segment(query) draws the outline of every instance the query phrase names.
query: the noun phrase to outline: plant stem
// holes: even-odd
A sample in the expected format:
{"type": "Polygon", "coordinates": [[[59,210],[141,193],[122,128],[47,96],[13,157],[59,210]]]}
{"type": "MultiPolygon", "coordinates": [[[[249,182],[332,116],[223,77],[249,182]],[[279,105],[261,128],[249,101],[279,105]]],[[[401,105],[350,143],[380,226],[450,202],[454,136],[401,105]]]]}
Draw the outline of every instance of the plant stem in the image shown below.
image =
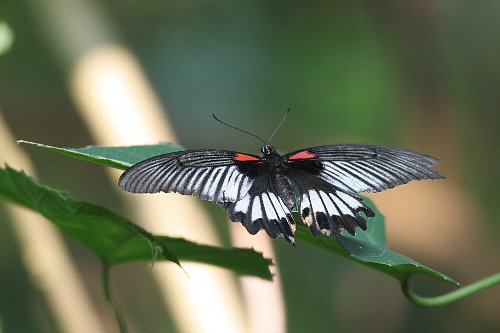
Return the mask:
{"type": "Polygon", "coordinates": [[[463,298],[500,283],[500,272],[466,286],[459,288],[459,289],[443,295],[435,297],[426,297],[415,294],[409,287],[409,281],[411,276],[401,282],[401,286],[404,293],[408,300],[417,305],[424,307],[435,307],[445,305],[456,301],[463,298]]]}
{"type": "Polygon", "coordinates": [[[127,333],[128,331],[124,317],[118,304],[113,298],[110,288],[109,279],[109,274],[110,266],[104,263],[103,266],[103,285],[105,297],[107,303],[110,307],[114,315],[119,328],[120,333],[127,333]]]}

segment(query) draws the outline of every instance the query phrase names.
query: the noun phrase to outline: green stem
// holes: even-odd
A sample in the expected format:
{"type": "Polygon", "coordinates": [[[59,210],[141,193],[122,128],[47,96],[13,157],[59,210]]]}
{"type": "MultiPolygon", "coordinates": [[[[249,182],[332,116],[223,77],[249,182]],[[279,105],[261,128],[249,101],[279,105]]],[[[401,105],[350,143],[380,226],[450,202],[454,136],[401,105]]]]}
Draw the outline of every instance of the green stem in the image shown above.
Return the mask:
{"type": "Polygon", "coordinates": [[[409,287],[409,281],[411,276],[401,282],[401,286],[404,293],[408,300],[417,305],[424,307],[435,307],[445,305],[456,301],[463,298],[500,283],[500,272],[491,276],[473,283],[441,296],[433,297],[426,297],[415,294],[409,287]]]}
{"type": "Polygon", "coordinates": [[[109,277],[110,266],[106,264],[103,264],[103,285],[105,297],[107,303],[110,307],[114,315],[116,320],[119,327],[120,333],[127,333],[128,331],[125,320],[118,304],[114,299],[111,292],[110,288],[109,277]]]}

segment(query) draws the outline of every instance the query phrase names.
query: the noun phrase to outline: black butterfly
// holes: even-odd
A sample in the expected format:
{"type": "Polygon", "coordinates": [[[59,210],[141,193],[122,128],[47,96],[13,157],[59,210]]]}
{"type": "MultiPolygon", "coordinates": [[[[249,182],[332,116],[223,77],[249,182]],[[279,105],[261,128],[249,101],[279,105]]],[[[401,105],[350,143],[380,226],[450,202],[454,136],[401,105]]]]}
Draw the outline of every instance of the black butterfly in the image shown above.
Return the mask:
{"type": "Polygon", "coordinates": [[[354,193],[383,191],[413,180],[445,178],[432,169],[437,159],[409,150],[372,145],[352,144],[327,145],[299,150],[280,156],[272,145],[266,144],[261,148],[262,156],[230,151],[209,149],[180,151],[152,157],[135,164],[122,174],[117,185],[128,192],[141,193],[174,192],[187,195],[198,195],[201,199],[216,202],[227,211],[230,219],[243,224],[251,235],[263,229],[274,239],[280,236],[293,243],[296,226],[291,210],[297,207],[303,221],[314,236],[325,235],[336,236],[344,229],[354,236],[356,227],[366,230],[366,217],[372,217],[376,214],[354,193]]]}

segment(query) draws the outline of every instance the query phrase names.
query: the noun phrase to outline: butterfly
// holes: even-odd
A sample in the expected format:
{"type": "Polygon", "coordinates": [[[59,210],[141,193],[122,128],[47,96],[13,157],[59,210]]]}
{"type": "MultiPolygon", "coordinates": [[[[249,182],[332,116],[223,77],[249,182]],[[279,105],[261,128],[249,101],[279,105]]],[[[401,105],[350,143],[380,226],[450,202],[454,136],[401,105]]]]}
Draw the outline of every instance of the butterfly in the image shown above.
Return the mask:
{"type": "Polygon", "coordinates": [[[281,236],[293,245],[296,224],[291,210],[297,209],[301,218],[314,236],[327,235],[335,237],[345,230],[354,236],[357,227],[363,230],[367,229],[366,219],[376,215],[357,193],[364,192],[380,192],[416,180],[445,178],[431,168],[437,163],[437,159],[411,150],[374,145],[358,144],[341,144],[312,147],[280,155],[272,145],[260,140],[265,143],[261,148],[262,156],[233,151],[209,149],[178,151],[148,158],[130,167],[120,176],[118,184],[121,189],[134,193],[174,192],[186,195],[195,195],[204,200],[215,202],[227,211],[229,217],[232,221],[241,223],[252,236],[262,229],[273,239],[281,236]]]}

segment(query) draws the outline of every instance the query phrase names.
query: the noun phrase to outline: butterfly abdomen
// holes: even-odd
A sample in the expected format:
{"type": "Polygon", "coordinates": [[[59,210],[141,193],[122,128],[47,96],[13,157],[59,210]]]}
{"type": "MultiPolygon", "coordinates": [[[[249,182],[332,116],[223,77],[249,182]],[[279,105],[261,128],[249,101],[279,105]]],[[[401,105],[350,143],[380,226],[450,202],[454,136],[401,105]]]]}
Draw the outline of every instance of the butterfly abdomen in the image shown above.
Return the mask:
{"type": "Polygon", "coordinates": [[[272,176],[272,186],[274,190],[278,194],[289,209],[292,209],[295,205],[295,192],[292,184],[290,180],[281,172],[275,172],[272,176]]]}

